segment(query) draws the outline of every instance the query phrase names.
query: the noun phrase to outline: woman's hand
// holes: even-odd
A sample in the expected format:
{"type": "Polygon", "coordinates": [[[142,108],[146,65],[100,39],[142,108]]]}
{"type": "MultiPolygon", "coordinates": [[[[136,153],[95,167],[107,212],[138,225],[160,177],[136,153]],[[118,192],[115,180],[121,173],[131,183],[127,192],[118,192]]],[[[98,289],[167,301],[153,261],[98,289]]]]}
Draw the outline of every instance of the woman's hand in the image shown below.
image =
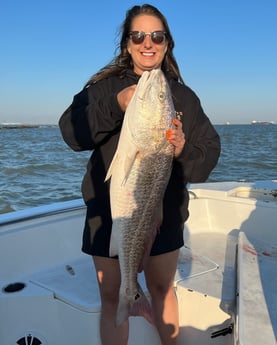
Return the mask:
{"type": "Polygon", "coordinates": [[[167,130],[166,135],[166,137],[169,141],[175,147],[174,156],[177,157],[179,156],[183,149],[186,141],[184,133],[182,129],[182,122],[177,119],[173,119],[173,123],[175,126],[175,128],[167,130]]]}
{"type": "Polygon", "coordinates": [[[122,90],[117,94],[117,98],[120,108],[125,112],[128,105],[132,97],[137,85],[135,84],[134,84],[130,86],[125,88],[122,90]]]}

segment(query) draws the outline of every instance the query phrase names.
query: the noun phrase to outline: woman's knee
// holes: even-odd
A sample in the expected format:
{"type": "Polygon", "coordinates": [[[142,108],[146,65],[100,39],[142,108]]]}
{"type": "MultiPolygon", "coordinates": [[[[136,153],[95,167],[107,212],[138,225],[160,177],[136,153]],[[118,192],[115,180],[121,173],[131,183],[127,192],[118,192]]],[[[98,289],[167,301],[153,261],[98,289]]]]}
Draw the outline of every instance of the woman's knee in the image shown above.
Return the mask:
{"type": "Polygon", "coordinates": [[[173,252],[168,253],[158,256],[154,257],[150,257],[147,267],[145,269],[146,282],[148,290],[151,296],[156,296],[161,298],[165,298],[169,294],[174,292],[174,281],[176,270],[178,258],[178,250],[173,252]]]}
{"type": "Polygon", "coordinates": [[[147,288],[149,292],[152,299],[155,299],[164,300],[169,294],[174,293],[174,289],[173,282],[168,282],[164,283],[158,282],[153,282],[153,281],[147,284],[147,288]]]}
{"type": "Polygon", "coordinates": [[[118,293],[116,296],[114,292],[109,291],[101,294],[101,302],[102,310],[109,310],[113,312],[115,312],[117,308],[118,304],[118,293]]]}

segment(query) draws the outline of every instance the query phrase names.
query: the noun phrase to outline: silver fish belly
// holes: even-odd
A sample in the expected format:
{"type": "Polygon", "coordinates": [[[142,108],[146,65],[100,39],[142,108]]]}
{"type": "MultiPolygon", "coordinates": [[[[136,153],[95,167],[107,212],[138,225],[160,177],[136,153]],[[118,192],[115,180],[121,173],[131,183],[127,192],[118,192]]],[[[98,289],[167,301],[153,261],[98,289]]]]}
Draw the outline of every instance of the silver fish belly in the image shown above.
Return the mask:
{"type": "Polygon", "coordinates": [[[149,322],[153,322],[151,306],[138,283],[137,278],[138,272],[142,270],[162,221],[162,205],[164,193],[170,176],[173,156],[173,146],[166,140],[166,130],[172,127],[172,123],[175,113],[170,91],[164,75],[161,70],[153,70],[142,75],[126,111],[117,150],[107,174],[107,179],[111,176],[110,193],[111,207],[113,222],[110,246],[110,256],[118,255],[121,274],[121,283],[116,323],[118,325],[125,321],[130,315],[134,316],[139,315],[144,316],[149,322]]]}

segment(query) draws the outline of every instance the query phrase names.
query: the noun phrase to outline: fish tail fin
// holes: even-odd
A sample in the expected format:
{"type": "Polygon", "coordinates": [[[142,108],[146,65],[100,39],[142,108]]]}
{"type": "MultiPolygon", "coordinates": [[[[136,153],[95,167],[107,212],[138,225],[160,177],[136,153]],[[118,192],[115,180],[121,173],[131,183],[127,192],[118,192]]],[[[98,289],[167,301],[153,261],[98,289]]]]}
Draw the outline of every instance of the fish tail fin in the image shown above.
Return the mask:
{"type": "Polygon", "coordinates": [[[154,324],[154,318],[152,308],[147,298],[143,292],[142,292],[138,298],[132,305],[130,312],[130,315],[133,316],[143,316],[149,323],[154,324]]]}
{"type": "Polygon", "coordinates": [[[147,298],[139,286],[139,290],[133,300],[134,301],[130,301],[126,296],[120,296],[119,303],[117,311],[116,320],[116,326],[120,326],[123,322],[127,320],[129,316],[143,316],[149,323],[154,324],[154,318],[151,306],[147,298]]]}

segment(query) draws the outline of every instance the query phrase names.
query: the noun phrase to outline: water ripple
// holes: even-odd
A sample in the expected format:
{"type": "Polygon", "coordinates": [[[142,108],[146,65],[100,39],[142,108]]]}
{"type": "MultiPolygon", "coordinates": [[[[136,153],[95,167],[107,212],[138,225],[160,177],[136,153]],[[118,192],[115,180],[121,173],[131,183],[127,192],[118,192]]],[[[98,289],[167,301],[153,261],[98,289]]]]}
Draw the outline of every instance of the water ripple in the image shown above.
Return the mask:
{"type": "MultiPolygon", "coordinates": [[[[80,187],[90,152],[74,152],[66,146],[62,139],[58,128],[43,127],[43,128],[0,130],[0,213],[61,201],[81,198],[80,187]]],[[[216,128],[221,137],[222,151],[218,164],[210,176],[208,181],[250,181],[270,179],[277,179],[277,126],[231,125],[221,125],[216,128]]]]}

